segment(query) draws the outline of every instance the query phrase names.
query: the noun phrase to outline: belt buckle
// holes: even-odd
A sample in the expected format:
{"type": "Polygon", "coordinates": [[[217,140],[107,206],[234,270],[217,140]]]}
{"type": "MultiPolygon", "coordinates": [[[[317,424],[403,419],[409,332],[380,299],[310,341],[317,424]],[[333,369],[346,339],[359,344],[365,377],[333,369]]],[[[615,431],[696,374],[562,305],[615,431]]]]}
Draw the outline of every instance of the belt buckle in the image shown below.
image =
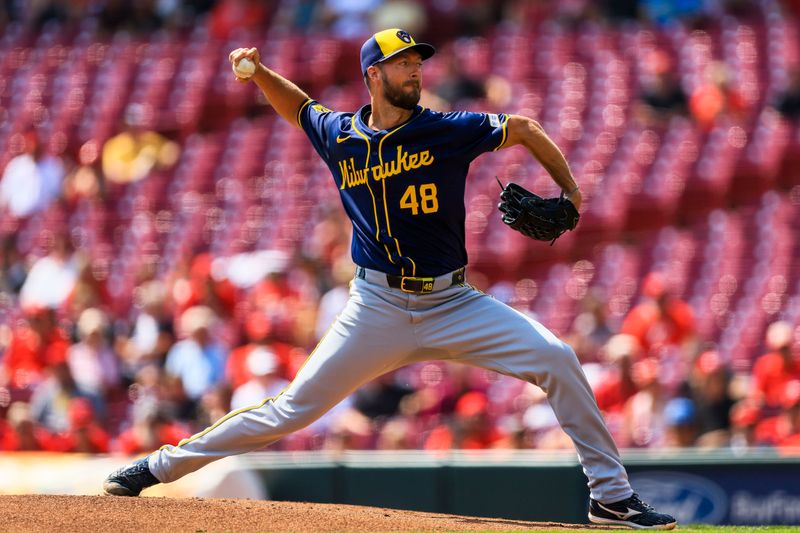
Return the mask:
{"type": "Polygon", "coordinates": [[[400,288],[403,292],[417,294],[427,294],[433,292],[434,278],[405,277],[401,278],[400,288]],[[417,290],[406,288],[406,281],[415,282],[421,282],[420,290],[417,290]]]}

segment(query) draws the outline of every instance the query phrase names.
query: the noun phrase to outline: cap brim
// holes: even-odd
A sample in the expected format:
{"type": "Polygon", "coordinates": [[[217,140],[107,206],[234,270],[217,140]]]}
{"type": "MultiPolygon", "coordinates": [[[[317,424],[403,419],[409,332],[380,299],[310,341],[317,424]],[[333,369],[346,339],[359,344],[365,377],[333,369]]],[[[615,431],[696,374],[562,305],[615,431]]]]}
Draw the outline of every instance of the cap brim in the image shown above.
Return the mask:
{"type": "Polygon", "coordinates": [[[378,63],[382,62],[402,52],[409,50],[414,50],[418,52],[421,56],[423,61],[428,59],[435,54],[436,50],[432,45],[425,43],[417,43],[397,50],[386,56],[382,59],[378,63]]]}

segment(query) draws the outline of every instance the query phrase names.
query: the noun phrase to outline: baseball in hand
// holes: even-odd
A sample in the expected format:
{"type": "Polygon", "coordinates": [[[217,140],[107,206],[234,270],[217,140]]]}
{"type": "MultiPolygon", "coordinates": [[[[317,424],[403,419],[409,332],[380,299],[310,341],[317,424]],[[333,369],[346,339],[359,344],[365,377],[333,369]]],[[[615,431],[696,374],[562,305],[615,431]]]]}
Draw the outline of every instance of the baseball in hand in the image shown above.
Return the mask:
{"type": "Polygon", "coordinates": [[[243,58],[233,65],[233,70],[236,76],[242,79],[247,79],[251,77],[255,72],[256,66],[254,62],[247,58],[243,58]]]}

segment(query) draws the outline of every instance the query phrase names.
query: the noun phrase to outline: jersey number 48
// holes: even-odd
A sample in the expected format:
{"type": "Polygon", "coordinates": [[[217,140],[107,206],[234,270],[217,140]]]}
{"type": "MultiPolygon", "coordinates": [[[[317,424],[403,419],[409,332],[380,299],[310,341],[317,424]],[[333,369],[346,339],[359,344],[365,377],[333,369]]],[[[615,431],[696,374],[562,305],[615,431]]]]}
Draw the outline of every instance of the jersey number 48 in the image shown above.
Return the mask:
{"type": "Polygon", "coordinates": [[[419,196],[417,193],[417,187],[411,184],[406,190],[400,200],[400,207],[403,209],[410,209],[413,215],[418,215],[420,210],[425,214],[429,214],[437,212],[439,208],[437,193],[437,189],[435,184],[430,183],[428,184],[423,184],[419,186],[419,196]]]}

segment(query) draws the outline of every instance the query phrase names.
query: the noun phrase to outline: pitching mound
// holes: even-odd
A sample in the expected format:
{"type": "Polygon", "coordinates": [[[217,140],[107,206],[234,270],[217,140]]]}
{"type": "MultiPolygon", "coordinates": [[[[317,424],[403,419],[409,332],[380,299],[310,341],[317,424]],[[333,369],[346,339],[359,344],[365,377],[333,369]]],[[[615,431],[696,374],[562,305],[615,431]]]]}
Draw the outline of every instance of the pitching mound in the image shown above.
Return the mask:
{"type": "Polygon", "coordinates": [[[0,530],[19,532],[141,532],[195,532],[214,531],[247,532],[263,531],[322,532],[433,531],[568,530],[607,529],[599,526],[528,522],[513,520],[469,517],[344,505],[224,499],[127,498],[103,496],[73,496],[28,495],[24,496],[0,496],[0,530]]]}

